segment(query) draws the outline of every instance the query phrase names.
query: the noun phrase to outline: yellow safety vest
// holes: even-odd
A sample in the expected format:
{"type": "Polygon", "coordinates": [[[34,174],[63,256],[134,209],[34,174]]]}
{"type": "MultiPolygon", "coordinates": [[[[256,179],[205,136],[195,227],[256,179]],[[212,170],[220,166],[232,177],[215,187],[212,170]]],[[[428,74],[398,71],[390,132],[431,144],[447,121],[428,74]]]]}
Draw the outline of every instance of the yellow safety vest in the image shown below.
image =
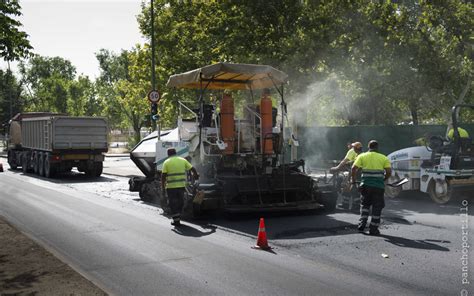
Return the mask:
{"type": "Polygon", "coordinates": [[[350,162],[354,162],[358,155],[356,151],[355,152],[354,148],[351,148],[347,153],[345,157],[346,160],[347,158],[350,162]]]}
{"type": "MultiPolygon", "coordinates": [[[[461,139],[462,138],[469,138],[469,134],[468,133],[465,129],[458,127],[457,129],[459,133],[461,139]]],[[[448,131],[448,135],[447,135],[450,140],[453,140],[454,138],[454,129],[452,128],[448,131]]]]}
{"type": "Polygon", "coordinates": [[[192,166],[187,160],[181,157],[177,156],[172,156],[166,160],[163,164],[162,173],[167,173],[166,184],[166,189],[179,188],[184,188],[186,185],[186,171],[191,170],[192,166]]]}
{"type": "Polygon", "coordinates": [[[372,187],[380,188],[384,189],[384,176],[385,168],[390,168],[390,162],[386,156],[382,154],[375,151],[370,151],[363,153],[359,154],[355,161],[353,166],[357,166],[357,167],[362,169],[361,182],[361,186],[365,185],[372,187]]]}

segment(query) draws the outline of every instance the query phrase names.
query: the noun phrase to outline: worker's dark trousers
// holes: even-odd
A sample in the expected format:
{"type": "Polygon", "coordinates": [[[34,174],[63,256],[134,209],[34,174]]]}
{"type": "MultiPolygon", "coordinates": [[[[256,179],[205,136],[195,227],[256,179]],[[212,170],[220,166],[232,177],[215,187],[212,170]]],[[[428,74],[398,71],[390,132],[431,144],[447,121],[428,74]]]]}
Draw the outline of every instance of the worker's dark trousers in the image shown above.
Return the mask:
{"type": "Polygon", "coordinates": [[[184,193],[185,189],[184,187],[182,188],[177,188],[167,189],[168,201],[171,213],[171,217],[172,217],[174,221],[180,221],[181,213],[183,209],[184,203],[184,193]]]}
{"type": "Polygon", "coordinates": [[[385,205],[384,198],[384,189],[374,187],[366,186],[361,186],[360,189],[361,197],[360,218],[359,223],[359,227],[363,226],[364,227],[367,223],[371,206],[372,208],[371,220],[370,227],[372,229],[376,229],[379,227],[381,218],[381,212],[385,205]]]}

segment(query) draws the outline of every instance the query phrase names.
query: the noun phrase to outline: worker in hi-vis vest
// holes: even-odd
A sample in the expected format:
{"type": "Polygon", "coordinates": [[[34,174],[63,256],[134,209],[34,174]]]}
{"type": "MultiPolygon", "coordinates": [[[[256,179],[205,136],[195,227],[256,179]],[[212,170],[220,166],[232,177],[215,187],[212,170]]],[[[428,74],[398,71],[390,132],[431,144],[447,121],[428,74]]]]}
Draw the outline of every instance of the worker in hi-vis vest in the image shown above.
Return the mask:
{"type": "Polygon", "coordinates": [[[163,164],[161,181],[162,189],[162,193],[165,194],[165,188],[168,197],[168,201],[171,212],[171,216],[173,220],[171,224],[175,226],[180,226],[181,215],[184,205],[184,195],[187,178],[187,171],[191,171],[196,181],[199,177],[199,175],[193,166],[185,159],[176,155],[176,150],[172,148],[167,149],[168,159],[163,164]]]}
{"type": "MultiPolygon", "coordinates": [[[[469,133],[464,129],[460,127],[457,127],[457,129],[459,133],[459,137],[462,138],[469,138],[469,133]]],[[[451,127],[448,132],[447,134],[447,138],[452,141],[454,140],[454,129],[451,127]]]]}
{"type": "Polygon", "coordinates": [[[362,170],[361,181],[359,188],[361,195],[360,218],[358,228],[359,232],[363,232],[367,223],[371,207],[372,207],[371,220],[369,228],[369,235],[379,235],[380,233],[379,228],[382,210],[385,206],[384,197],[385,182],[391,175],[391,167],[389,159],[384,155],[378,152],[378,142],[374,140],[371,140],[368,145],[369,151],[359,155],[355,161],[352,168],[352,175],[353,185],[359,170],[362,170]]]}
{"type": "Polygon", "coordinates": [[[352,165],[356,159],[359,154],[362,153],[362,144],[359,142],[355,142],[348,145],[348,149],[349,149],[344,158],[337,166],[330,168],[330,173],[334,174],[343,171],[349,171],[349,174],[347,180],[344,180],[342,184],[342,203],[340,207],[348,209],[355,211],[359,211],[360,206],[359,195],[356,188],[352,188],[350,180],[351,179],[350,170],[352,165]]]}
{"type": "Polygon", "coordinates": [[[335,167],[330,168],[330,172],[332,173],[337,172],[342,170],[346,170],[346,165],[348,164],[352,164],[360,153],[362,152],[362,144],[359,142],[355,142],[353,143],[348,145],[349,150],[348,151],[345,156],[343,160],[335,167]]]}

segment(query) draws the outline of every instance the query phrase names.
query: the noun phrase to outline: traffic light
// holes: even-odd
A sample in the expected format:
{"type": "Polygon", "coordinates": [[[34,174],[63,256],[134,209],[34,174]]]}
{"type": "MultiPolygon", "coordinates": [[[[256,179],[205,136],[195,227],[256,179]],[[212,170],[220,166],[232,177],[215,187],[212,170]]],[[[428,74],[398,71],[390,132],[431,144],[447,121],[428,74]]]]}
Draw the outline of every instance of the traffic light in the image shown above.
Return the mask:
{"type": "Polygon", "coordinates": [[[157,113],[157,103],[151,103],[151,118],[153,121],[157,121],[159,119],[159,115],[157,113]]]}

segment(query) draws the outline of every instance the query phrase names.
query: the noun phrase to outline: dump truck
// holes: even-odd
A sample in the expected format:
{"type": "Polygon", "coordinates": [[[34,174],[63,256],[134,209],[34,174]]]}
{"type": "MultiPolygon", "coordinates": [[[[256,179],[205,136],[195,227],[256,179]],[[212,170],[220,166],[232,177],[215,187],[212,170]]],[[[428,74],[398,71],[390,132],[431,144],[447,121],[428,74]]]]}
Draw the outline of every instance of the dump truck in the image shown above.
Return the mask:
{"type": "MultiPolygon", "coordinates": [[[[451,111],[453,132],[453,137],[449,138],[444,136],[431,136],[426,146],[420,146],[405,148],[391,153],[388,156],[392,164],[392,175],[389,181],[390,183],[402,178],[408,178],[409,182],[400,187],[387,188],[385,193],[388,197],[393,198],[397,197],[402,191],[409,190],[420,191],[428,194],[435,203],[444,204],[450,201],[456,193],[464,193],[470,196],[474,196],[474,144],[471,137],[462,138],[458,130],[459,124],[459,114],[462,109],[473,114],[474,109],[474,105],[462,104],[453,107],[451,111]]],[[[472,120],[472,116],[466,116],[467,118],[472,120]]]]}
{"type": "MultiPolygon", "coordinates": [[[[156,172],[146,171],[149,177],[159,178],[161,165],[166,159],[166,148],[175,147],[177,152],[187,157],[200,174],[199,182],[190,179],[186,191],[195,215],[205,210],[223,209],[228,212],[255,212],[326,209],[333,211],[336,205],[337,191],[331,186],[320,187],[316,179],[305,173],[305,162],[301,159],[291,159],[291,147],[295,147],[298,142],[291,129],[286,123],[289,122],[283,89],[287,79],[286,74],[270,66],[245,64],[217,63],[184,73],[173,75],[168,79],[167,87],[179,89],[193,89],[198,96],[195,103],[177,102],[178,115],[176,127],[163,138],[161,132],[157,134],[154,165],[156,172]]],[[[149,167],[151,163],[146,164],[146,156],[139,157],[139,145],[131,154],[131,158],[142,167],[149,167]]],[[[161,190],[152,190],[160,194],[161,190]]]]}
{"type": "Polygon", "coordinates": [[[24,173],[33,173],[49,178],[59,173],[71,171],[73,167],[91,177],[98,177],[102,174],[103,168],[104,154],[108,149],[108,126],[105,118],[95,117],[75,117],[51,113],[19,113],[9,121],[10,128],[8,148],[8,163],[12,169],[22,168],[24,173]]]}

